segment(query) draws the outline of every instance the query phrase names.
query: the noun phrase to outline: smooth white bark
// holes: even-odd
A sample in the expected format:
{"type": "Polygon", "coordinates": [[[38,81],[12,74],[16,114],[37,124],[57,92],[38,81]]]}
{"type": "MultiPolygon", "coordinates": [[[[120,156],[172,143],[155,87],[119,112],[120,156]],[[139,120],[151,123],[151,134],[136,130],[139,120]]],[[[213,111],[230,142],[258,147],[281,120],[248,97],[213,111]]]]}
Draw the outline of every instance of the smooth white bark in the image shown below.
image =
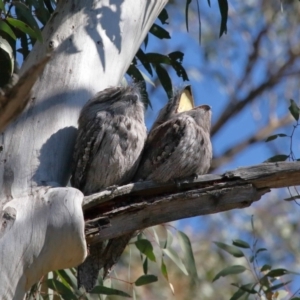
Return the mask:
{"type": "Polygon", "coordinates": [[[83,218],[80,204],[82,195],[71,196],[73,190],[66,190],[68,195],[64,199],[63,190],[54,196],[55,210],[51,210],[42,197],[45,188],[41,187],[37,195],[31,192],[38,186],[65,186],[69,178],[71,161],[79,112],[84,103],[93,95],[100,90],[119,83],[151,26],[168,0],[71,0],[67,1],[59,1],[59,5],[43,32],[44,40],[43,44],[37,43],[21,70],[22,74],[33,64],[41,59],[47,52],[52,52],[52,59],[47,65],[42,75],[33,88],[32,97],[26,110],[1,136],[0,144],[3,148],[0,154],[0,206],[2,217],[9,206],[16,215],[14,221],[9,218],[10,230],[6,230],[4,235],[0,236],[0,295],[1,299],[21,298],[30,285],[50,270],[78,265],[86,254],[85,241],[83,235],[83,218]],[[65,199],[74,209],[74,213],[69,215],[64,212],[72,210],[65,203],[65,199]],[[67,236],[72,236],[73,242],[65,243],[67,236]],[[64,264],[62,259],[57,258],[63,254],[68,263],[64,264]],[[78,252],[74,250],[74,244],[78,244],[78,252]]]}

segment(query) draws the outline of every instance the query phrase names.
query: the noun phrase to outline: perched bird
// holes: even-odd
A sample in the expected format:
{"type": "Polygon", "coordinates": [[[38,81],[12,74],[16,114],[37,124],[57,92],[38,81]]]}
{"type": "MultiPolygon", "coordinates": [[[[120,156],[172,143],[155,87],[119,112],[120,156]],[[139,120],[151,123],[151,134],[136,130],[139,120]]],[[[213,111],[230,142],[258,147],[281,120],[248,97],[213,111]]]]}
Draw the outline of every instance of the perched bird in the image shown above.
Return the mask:
{"type": "Polygon", "coordinates": [[[205,174],[209,170],[212,157],[212,147],[210,139],[211,115],[211,108],[207,105],[203,105],[178,113],[171,108],[180,107],[180,103],[185,95],[186,91],[184,90],[175,95],[162,110],[158,118],[164,119],[162,123],[156,121],[154,126],[148,136],[144,149],[141,161],[134,180],[152,180],[158,182],[164,182],[183,178],[188,176],[205,174]],[[171,111],[171,114],[167,115],[168,120],[165,121],[163,111],[171,111]]]}
{"type": "Polygon", "coordinates": [[[188,85],[183,90],[175,92],[175,93],[174,97],[170,98],[167,104],[160,110],[157,118],[153,124],[151,130],[152,131],[153,130],[160,125],[169,120],[177,114],[186,111],[193,109],[195,107],[191,87],[192,86],[188,85]]]}
{"type": "MultiPolygon", "coordinates": [[[[114,87],[105,89],[94,96],[83,108],[80,114],[78,132],[73,160],[72,174],[71,181],[72,186],[80,190],[86,195],[90,195],[113,185],[120,185],[128,183],[132,180],[138,166],[147,135],[146,127],[144,121],[144,109],[138,85],[123,87],[114,87]]],[[[88,292],[94,287],[97,280],[100,268],[104,268],[106,272],[116,261],[115,257],[119,257],[131,236],[125,237],[126,243],[122,249],[117,248],[113,249],[114,253],[107,253],[106,248],[106,243],[101,243],[97,245],[90,247],[90,254],[82,265],[78,266],[78,286],[84,286],[88,292]]]]}
{"type": "Polygon", "coordinates": [[[82,191],[85,195],[90,195],[113,185],[121,185],[130,182],[138,166],[140,157],[147,134],[144,122],[144,109],[138,85],[123,87],[114,87],[103,90],[94,96],[83,108],[78,121],[79,125],[74,155],[71,182],[72,186],[77,188],[82,191]]]}

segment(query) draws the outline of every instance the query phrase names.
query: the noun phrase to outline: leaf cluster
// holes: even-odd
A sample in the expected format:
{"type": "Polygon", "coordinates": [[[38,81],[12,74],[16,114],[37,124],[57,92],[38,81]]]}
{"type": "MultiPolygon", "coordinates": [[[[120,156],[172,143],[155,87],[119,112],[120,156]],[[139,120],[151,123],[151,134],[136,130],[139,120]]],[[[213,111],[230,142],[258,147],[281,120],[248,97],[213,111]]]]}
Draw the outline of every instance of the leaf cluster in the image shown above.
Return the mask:
{"type": "MultiPolygon", "coordinates": [[[[231,275],[238,275],[245,272],[252,273],[253,281],[242,284],[235,282],[230,285],[237,287],[237,291],[232,296],[229,300],[236,300],[241,298],[246,299],[251,295],[259,298],[260,299],[286,299],[287,292],[281,289],[287,286],[292,280],[283,281],[283,277],[289,274],[295,274],[300,275],[296,273],[283,268],[272,268],[272,266],[268,264],[259,264],[259,256],[268,249],[265,248],[257,247],[258,240],[254,235],[252,246],[246,241],[239,239],[233,240],[231,245],[220,242],[214,242],[221,250],[226,252],[236,258],[243,258],[245,261],[245,265],[238,264],[229,266],[218,272],[213,279],[214,282],[222,277],[225,277],[231,275]]],[[[296,300],[300,298],[291,296],[290,300],[296,300]]],[[[253,236],[254,234],[254,226],[252,220],[253,236]]],[[[238,276],[239,282],[241,282],[242,278],[238,276]]]]}

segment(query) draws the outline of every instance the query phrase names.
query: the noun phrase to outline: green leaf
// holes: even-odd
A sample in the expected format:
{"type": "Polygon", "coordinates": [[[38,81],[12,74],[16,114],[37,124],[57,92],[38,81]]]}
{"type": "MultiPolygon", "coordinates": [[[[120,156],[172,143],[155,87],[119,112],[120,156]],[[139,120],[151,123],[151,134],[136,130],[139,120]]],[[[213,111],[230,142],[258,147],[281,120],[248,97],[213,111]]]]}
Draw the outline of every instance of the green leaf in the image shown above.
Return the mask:
{"type": "Polygon", "coordinates": [[[281,268],[277,269],[275,269],[268,272],[265,276],[268,277],[272,277],[272,278],[284,276],[284,275],[292,273],[292,272],[289,271],[285,269],[281,268]]]}
{"type": "Polygon", "coordinates": [[[265,264],[261,267],[260,271],[263,272],[269,270],[271,270],[271,265],[265,264]]]}
{"type": "Polygon", "coordinates": [[[257,291],[253,288],[255,287],[257,283],[250,283],[243,285],[240,286],[240,285],[233,283],[231,285],[235,286],[244,291],[250,294],[257,294],[257,291]]]}
{"type": "Polygon", "coordinates": [[[235,257],[244,257],[244,253],[239,249],[233,246],[231,246],[221,242],[214,242],[218,247],[234,256],[235,257]]]}
{"type": "Polygon", "coordinates": [[[142,276],[138,278],[135,282],[136,287],[137,286],[140,286],[155,282],[158,280],[157,276],[153,275],[142,275],[142,276]]]}
{"type": "Polygon", "coordinates": [[[292,99],[290,99],[290,103],[289,110],[292,115],[297,122],[299,119],[299,112],[300,110],[298,106],[294,100],[292,99]]]}
{"type": "Polygon", "coordinates": [[[273,156],[265,161],[264,162],[264,163],[269,162],[277,162],[284,161],[289,157],[288,155],[284,155],[280,154],[281,155],[277,155],[273,156]]]}
{"type": "Polygon", "coordinates": [[[300,195],[295,195],[297,196],[288,197],[290,198],[285,198],[284,201],[293,201],[299,199],[300,199],[300,195]]]}
{"type": "Polygon", "coordinates": [[[50,12],[45,8],[43,0],[30,0],[30,1],[35,8],[35,15],[38,19],[43,25],[46,25],[47,22],[50,18],[50,12]]]}
{"type": "Polygon", "coordinates": [[[185,265],[189,275],[190,275],[196,284],[199,280],[196,265],[194,257],[191,243],[189,238],[186,234],[181,231],[177,231],[177,234],[180,245],[183,251],[183,260],[185,263],[185,265]]]}
{"type": "Polygon", "coordinates": [[[16,40],[16,37],[10,26],[4,21],[0,19],[0,32],[2,31],[6,33],[10,36],[15,40],[16,40]]]}
{"type": "Polygon", "coordinates": [[[37,35],[35,31],[26,24],[23,22],[19,20],[7,17],[9,18],[6,19],[8,23],[12,26],[29,35],[33,38],[38,39],[40,41],[42,41],[41,35],[37,35]]]}
{"type": "Polygon", "coordinates": [[[238,289],[232,296],[230,299],[231,300],[236,300],[241,298],[246,292],[244,290],[240,289],[238,289]]]}
{"type": "Polygon", "coordinates": [[[131,298],[132,297],[128,294],[120,290],[115,289],[106,287],[104,286],[95,286],[92,291],[89,292],[92,294],[98,294],[111,295],[115,295],[123,297],[131,298]]]}
{"type": "Polygon", "coordinates": [[[45,282],[48,288],[49,288],[55,291],[60,294],[63,298],[63,299],[70,300],[68,299],[73,300],[78,298],[76,296],[70,288],[66,286],[61,282],[55,279],[49,279],[45,281],[45,282]]]}
{"type": "Polygon", "coordinates": [[[185,70],[181,63],[177,62],[178,61],[171,60],[172,67],[173,67],[176,72],[177,76],[182,78],[184,82],[185,81],[188,81],[189,79],[185,70]]]}
{"type": "Polygon", "coordinates": [[[161,39],[170,39],[171,37],[168,31],[167,31],[163,28],[156,24],[153,24],[149,31],[152,34],[157,37],[161,39]]]}
{"type": "Polygon", "coordinates": [[[143,270],[144,274],[147,274],[148,272],[148,258],[146,257],[143,263],[143,270]]]}
{"type": "Polygon", "coordinates": [[[185,275],[188,275],[188,272],[180,257],[178,256],[177,252],[174,251],[174,249],[170,248],[166,249],[163,249],[163,252],[174,262],[185,275]]]}
{"type": "Polygon", "coordinates": [[[147,34],[144,40],[144,45],[146,50],[148,43],[149,35],[147,34]]]}
{"type": "Polygon", "coordinates": [[[70,269],[64,269],[66,270],[62,270],[54,271],[61,280],[65,286],[69,286],[73,288],[73,289],[77,289],[77,280],[75,276],[70,269]]]}
{"type": "Polygon", "coordinates": [[[162,258],[161,268],[161,272],[162,274],[169,283],[167,268],[165,264],[163,259],[162,258]]]}
{"type": "Polygon", "coordinates": [[[136,241],[135,244],[139,251],[145,255],[146,255],[147,258],[155,262],[156,260],[155,256],[153,252],[153,247],[149,240],[143,239],[136,241]]]}
{"type": "Polygon", "coordinates": [[[6,10],[5,12],[5,6],[3,2],[3,0],[0,0],[0,10],[2,10],[5,14],[6,10]]]}
{"type": "Polygon", "coordinates": [[[256,255],[261,252],[266,251],[268,250],[265,248],[260,248],[258,249],[257,249],[255,253],[256,253],[256,255]]]}
{"type": "Polygon", "coordinates": [[[242,240],[238,239],[234,240],[233,241],[233,245],[241,248],[248,248],[249,250],[250,246],[247,242],[246,242],[242,240]]]}
{"type": "Polygon", "coordinates": [[[169,52],[168,57],[172,60],[178,61],[177,60],[181,63],[182,62],[184,57],[184,53],[180,51],[175,51],[170,53],[169,52]]]}
{"type": "Polygon", "coordinates": [[[153,74],[152,69],[147,56],[145,54],[141,49],[139,49],[136,55],[137,57],[140,61],[144,67],[152,77],[153,74]]]}
{"type": "Polygon", "coordinates": [[[33,29],[37,37],[37,40],[42,41],[42,34],[40,29],[36,20],[33,16],[30,10],[24,3],[15,1],[14,4],[16,8],[16,13],[19,20],[25,21],[26,19],[27,24],[33,29]]]}
{"type": "Polygon", "coordinates": [[[279,137],[289,137],[285,134],[274,134],[276,135],[269,136],[266,140],[265,142],[267,142],[277,139],[279,137]]]}
{"type": "Polygon", "coordinates": [[[220,37],[224,34],[222,33],[227,33],[227,27],[228,9],[228,4],[227,0],[218,0],[219,6],[221,17],[221,21],[219,37],[220,37]]]}
{"type": "Polygon", "coordinates": [[[168,56],[157,53],[149,53],[145,54],[149,62],[153,64],[162,64],[160,63],[171,65],[171,60],[168,56]]]}
{"type": "Polygon", "coordinates": [[[187,31],[189,31],[188,24],[188,14],[189,6],[192,0],[186,0],[185,14],[186,24],[187,31]]]}
{"type": "Polygon", "coordinates": [[[173,240],[173,235],[171,231],[167,229],[167,238],[166,243],[164,248],[170,248],[172,244],[173,240]]]}
{"type": "Polygon", "coordinates": [[[243,266],[239,265],[235,265],[227,267],[221,271],[214,277],[213,282],[220,278],[220,277],[224,277],[228,275],[238,274],[243,272],[247,269],[243,266]]]}
{"type": "Polygon", "coordinates": [[[159,15],[158,17],[162,24],[168,24],[167,20],[168,20],[169,17],[166,9],[163,9],[159,15]]]}
{"type": "Polygon", "coordinates": [[[293,281],[291,280],[289,281],[280,283],[272,286],[265,291],[264,292],[265,294],[269,292],[274,291],[284,286],[285,286],[291,282],[293,281]]]}
{"type": "Polygon", "coordinates": [[[169,99],[171,99],[173,96],[173,92],[172,83],[167,71],[159,64],[156,64],[155,66],[156,72],[161,83],[163,87],[166,92],[169,99]]]}

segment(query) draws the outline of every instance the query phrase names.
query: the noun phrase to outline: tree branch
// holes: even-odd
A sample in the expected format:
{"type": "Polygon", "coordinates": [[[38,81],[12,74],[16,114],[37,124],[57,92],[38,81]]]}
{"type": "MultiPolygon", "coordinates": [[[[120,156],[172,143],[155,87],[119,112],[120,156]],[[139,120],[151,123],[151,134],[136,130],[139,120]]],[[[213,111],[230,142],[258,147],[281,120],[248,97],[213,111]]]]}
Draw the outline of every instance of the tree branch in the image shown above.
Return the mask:
{"type": "Polygon", "coordinates": [[[153,182],[139,182],[130,184],[101,192],[84,198],[83,207],[86,223],[86,236],[88,244],[92,244],[151,226],[184,218],[215,213],[228,210],[247,207],[259,199],[272,188],[278,188],[296,185],[300,185],[300,162],[282,162],[278,163],[268,163],[229,171],[220,176],[211,174],[200,176],[196,179],[188,179],[173,183],[157,184],[153,182]]]}

